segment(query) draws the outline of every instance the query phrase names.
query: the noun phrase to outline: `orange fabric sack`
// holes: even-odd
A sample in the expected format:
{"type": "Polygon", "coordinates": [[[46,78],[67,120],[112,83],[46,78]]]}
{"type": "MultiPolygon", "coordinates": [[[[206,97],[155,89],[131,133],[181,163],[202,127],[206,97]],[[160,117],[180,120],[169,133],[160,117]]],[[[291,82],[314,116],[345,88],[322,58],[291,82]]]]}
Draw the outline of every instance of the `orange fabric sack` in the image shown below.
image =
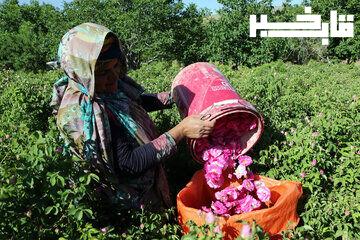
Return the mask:
{"type": "MultiPolygon", "coordinates": [[[[249,222],[255,221],[259,225],[267,232],[274,237],[282,231],[295,228],[300,220],[296,212],[298,201],[302,194],[302,188],[301,183],[292,181],[280,181],[257,175],[255,175],[255,179],[261,179],[270,190],[271,194],[270,202],[266,208],[228,217],[216,217],[216,222],[220,227],[223,233],[225,239],[233,239],[240,235],[242,226],[241,220],[249,222]]],[[[196,225],[200,226],[205,224],[205,213],[200,211],[202,206],[210,206],[211,202],[214,198],[215,191],[208,186],[205,179],[203,170],[199,170],[194,175],[189,183],[177,194],[177,206],[179,223],[186,234],[189,230],[185,223],[190,220],[194,221],[196,225]]],[[[240,184],[238,181],[227,182],[224,187],[231,185],[236,186],[240,184]]]]}

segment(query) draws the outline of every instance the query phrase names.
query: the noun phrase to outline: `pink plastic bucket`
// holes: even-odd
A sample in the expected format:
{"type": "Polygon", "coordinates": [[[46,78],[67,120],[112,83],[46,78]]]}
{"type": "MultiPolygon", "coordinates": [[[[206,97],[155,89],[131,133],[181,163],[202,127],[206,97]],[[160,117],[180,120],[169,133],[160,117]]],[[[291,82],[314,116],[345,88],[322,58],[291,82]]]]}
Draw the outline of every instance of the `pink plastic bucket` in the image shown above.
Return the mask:
{"type": "MultiPolygon", "coordinates": [[[[190,65],[181,70],[174,79],[172,87],[173,98],[177,105],[182,118],[191,115],[199,114],[203,115],[203,119],[216,119],[216,126],[221,123],[221,127],[227,127],[222,120],[226,121],[231,118],[242,119],[251,119],[256,122],[256,127],[233,140],[244,146],[241,154],[248,152],[259,139],[263,131],[264,125],[262,116],[257,111],[250,103],[241,98],[230,84],[226,77],[213,65],[205,62],[198,62],[190,65]]],[[[207,139],[189,139],[188,142],[193,158],[200,163],[204,163],[198,150],[201,142],[207,139]]]]}

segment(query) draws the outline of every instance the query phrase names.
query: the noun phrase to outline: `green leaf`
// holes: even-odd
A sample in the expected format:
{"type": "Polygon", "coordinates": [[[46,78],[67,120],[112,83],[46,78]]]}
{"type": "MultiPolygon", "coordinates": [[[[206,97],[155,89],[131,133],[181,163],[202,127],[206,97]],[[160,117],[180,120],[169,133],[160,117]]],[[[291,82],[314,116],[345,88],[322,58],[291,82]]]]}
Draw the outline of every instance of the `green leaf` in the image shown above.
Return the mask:
{"type": "Polygon", "coordinates": [[[51,207],[47,207],[45,210],[45,214],[48,215],[51,211],[53,208],[53,206],[49,206],[51,207]]]}
{"type": "Polygon", "coordinates": [[[56,182],[56,179],[54,175],[52,177],[51,175],[50,182],[51,186],[55,186],[56,182]]]}
{"type": "Polygon", "coordinates": [[[65,185],[65,180],[62,176],[58,176],[58,178],[61,184],[61,187],[64,187],[65,185]]]}
{"type": "Polygon", "coordinates": [[[94,212],[90,209],[85,209],[84,211],[86,216],[89,218],[93,219],[94,218],[93,213],[94,212]]]}
{"type": "Polygon", "coordinates": [[[305,225],[303,226],[304,230],[309,230],[314,231],[314,230],[311,226],[307,225],[305,225]]]}
{"type": "Polygon", "coordinates": [[[78,210],[75,214],[75,218],[80,221],[83,217],[83,211],[82,210],[78,210]]]}

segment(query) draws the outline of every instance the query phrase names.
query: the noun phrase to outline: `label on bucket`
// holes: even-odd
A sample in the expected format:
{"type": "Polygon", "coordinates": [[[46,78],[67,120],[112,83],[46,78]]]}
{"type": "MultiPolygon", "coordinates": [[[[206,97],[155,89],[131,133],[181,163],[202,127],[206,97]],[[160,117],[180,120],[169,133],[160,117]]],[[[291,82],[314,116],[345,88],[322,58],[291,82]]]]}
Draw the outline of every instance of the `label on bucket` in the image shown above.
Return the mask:
{"type": "Polygon", "coordinates": [[[228,82],[221,81],[221,85],[217,85],[213,86],[210,87],[212,91],[228,90],[234,91],[235,93],[235,91],[232,87],[228,82]]]}
{"type": "Polygon", "coordinates": [[[229,104],[238,103],[239,101],[239,99],[228,99],[230,100],[226,100],[214,103],[213,105],[215,106],[219,106],[229,104]]]}

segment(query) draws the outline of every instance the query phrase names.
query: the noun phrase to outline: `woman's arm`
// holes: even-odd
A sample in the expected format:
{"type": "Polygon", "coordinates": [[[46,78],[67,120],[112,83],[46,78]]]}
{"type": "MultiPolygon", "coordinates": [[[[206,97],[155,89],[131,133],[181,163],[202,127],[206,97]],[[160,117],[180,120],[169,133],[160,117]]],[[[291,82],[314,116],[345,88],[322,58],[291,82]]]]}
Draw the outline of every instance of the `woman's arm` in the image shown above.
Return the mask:
{"type": "Polygon", "coordinates": [[[215,122],[213,121],[207,121],[201,120],[201,116],[189,116],[184,119],[177,125],[157,138],[146,144],[139,146],[137,145],[135,140],[121,127],[111,123],[112,137],[112,141],[114,153],[114,158],[116,162],[116,166],[122,174],[131,175],[131,176],[138,175],[151,168],[165,159],[177,150],[177,143],[185,137],[192,138],[200,138],[209,136],[214,126],[215,122]]]}
{"type": "Polygon", "coordinates": [[[154,111],[171,108],[173,101],[170,92],[160,92],[162,93],[152,94],[144,94],[144,93],[140,95],[141,103],[142,107],[148,112],[154,111]]]}
{"type": "Polygon", "coordinates": [[[122,174],[129,175],[133,176],[138,175],[149,169],[153,167],[164,159],[171,155],[177,149],[176,144],[174,140],[168,133],[165,133],[160,136],[152,141],[146,144],[139,146],[129,142],[130,137],[126,135],[122,136],[119,134],[114,135],[113,143],[114,159],[116,160],[118,169],[122,174]]]}

